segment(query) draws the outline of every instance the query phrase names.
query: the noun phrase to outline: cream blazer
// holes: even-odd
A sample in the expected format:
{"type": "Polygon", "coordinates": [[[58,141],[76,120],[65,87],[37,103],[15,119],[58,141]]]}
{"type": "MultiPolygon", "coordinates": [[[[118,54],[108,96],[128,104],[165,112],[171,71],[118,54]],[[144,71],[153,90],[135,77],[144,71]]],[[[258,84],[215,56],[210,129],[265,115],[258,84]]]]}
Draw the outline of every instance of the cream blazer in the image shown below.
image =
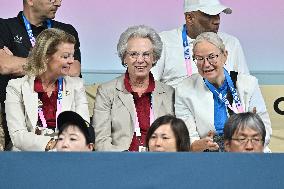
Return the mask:
{"type": "MultiPolygon", "coordinates": [[[[10,80],[6,89],[6,94],[5,109],[8,129],[13,145],[13,150],[30,151],[44,151],[47,144],[50,139],[50,136],[36,135],[35,132],[35,127],[37,126],[38,116],[38,93],[34,92],[34,83],[35,77],[23,76],[25,77],[10,80]]],[[[63,80],[63,88],[62,107],[62,111],[70,110],[79,113],[86,121],[90,120],[88,109],[88,103],[86,98],[85,89],[83,85],[83,81],[81,78],[65,76],[63,80]]]]}
{"type": "MultiPolygon", "coordinates": [[[[188,128],[190,136],[191,143],[195,141],[205,137],[210,130],[215,131],[214,122],[214,105],[213,94],[207,87],[204,83],[203,78],[199,74],[195,74],[190,77],[184,80],[180,83],[176,89],[175,98],[175,112],[177,117],[184,120],[188,128]]],[[[256,78],[250,75],[238,74],[236,85],[237,90],[242,104],[245,111],[252,111],[255,106],[257,111],[257,112],[262,119],[265,125],[266,129],[266,134],[265,145],[268,145],[272,132],[271,124],[269,116],[256,78]]]]}
{"type": "MultiPolygon", "coordinates": [[[[127,91],[124,86],[124,73],[123,75],[107,83],[103,84],[99,86],[97,91],[95,104],[94,111],[93,122],[95,130],[96,138],[96,150],[101,151],[124,151],[129,149],[132,139],[134,133],[135,107],[132,94],[127,91]]],[[[155,119],[166,114],[174,114],[174,89],[168,86],[157,81],[155,81],[155,88],[153,92],[153,101],[154,117],[155,119]]]]}

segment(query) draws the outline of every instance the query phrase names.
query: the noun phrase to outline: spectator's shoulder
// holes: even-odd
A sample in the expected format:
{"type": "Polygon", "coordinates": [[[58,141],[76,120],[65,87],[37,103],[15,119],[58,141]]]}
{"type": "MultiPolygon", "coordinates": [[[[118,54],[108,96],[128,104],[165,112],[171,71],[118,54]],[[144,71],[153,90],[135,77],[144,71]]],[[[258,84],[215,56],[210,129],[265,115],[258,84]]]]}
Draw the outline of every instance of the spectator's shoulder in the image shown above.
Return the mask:
{"type": "Polygon", "coordinates": [[[77,31],[76,30],[71,24],[67,24],[62,22],[56,21],[54,19],[53,23],[53,27],[56,28],[63,30],[73,35],[77,35],[77,31]]]}
{"type": "Polygon", "coordinates": [[[63,76],[65,77],[63,77],[66,82],[83,82],[83,79],[79,77],[63,76]]]}
{"type": "Polygon", "coordinates": [[[12,17],[14,18],[0,18],[0,23],[9,24],[15,23],[19,23],[19,21],[17,17],[12,17]]]}
{"type": "Polygon", "coordinates": [[[165,92],[174,92],[174,88],[171,86],[165,84],[159,81],[155,80],[155,85],[161,90],[165,92]]]}
{"type": "Polygon", "coordinates": [[[103,83],[99,85],[99,89],[108,90],[113,90],[117,89],[122,91],[122,89],[123,91],[125,87],[124,86],[124,74],[123,74],[119,76],[118,77],[111,80],[103,83]]]}
{"type": "Polygon", "coordinates": [[[21,87],[24,83],[29,81],[29,76],[24,76],[22,77],[9,80],[8,85],[8,87],[12,87],[18,89],[22,88],[21,87]]]}
{"type": "Polygon", "coordinates": [[[9,30],[17,30],[17,28],[22,27],[18,18],[16,17],[12,17],[14,18],[8,18],[6,19],[0,18],[0,23],[1,29],[9,28],[9,30]]]}
{"type": "Polygon", "coordinates": [[[179,43],[177,42],[181,40],[181,35],[182,29],[181,27],[173,29],[172,30],[164,31],[160,33],[159,34],[163,42],[163,43],[168,44],[166,43],[174,44],[179,43]]]}
{"type": "Polygon", "coordinates": [[[247,74],[238,74],[237,78],[237,82],[248,85],[255,85],[257,82],[258,84],[258,82],[257,78],[251,75],[247,74]]]}
{"type": "Polygon", "coordinates": [[[186,94],[187,96],[190,95],[196,95],[194,94],[199,93],[200,87],[203,91],[204,86],[204,82],[203,79],[199,73],[196,73],[191,76],[186,78],[179,83],[176,88],[176,91],[178,91],[178,93],[186,94]]]}

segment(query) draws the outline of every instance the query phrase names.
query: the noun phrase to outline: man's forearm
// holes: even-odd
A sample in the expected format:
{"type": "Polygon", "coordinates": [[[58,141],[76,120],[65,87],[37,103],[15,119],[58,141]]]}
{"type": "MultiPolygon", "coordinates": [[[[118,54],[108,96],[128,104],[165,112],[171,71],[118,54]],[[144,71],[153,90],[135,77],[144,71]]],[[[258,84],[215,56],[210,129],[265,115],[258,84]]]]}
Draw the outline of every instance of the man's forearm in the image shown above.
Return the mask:
{"type": "Polygon", "coordinates": [[[24,75],[23,67],[24,63],[25,65],[27,60],[28,59],[19,57],[8,55],[4,55],[0,53],[0,74],[4,75],[8,74],[19,75],[24,75]]]}
{"type": "Polygon", "coordinates": [[[24,75],[23,66],[26,62],[27,61],[26,58],[16,57],[18,56],[13,56],[13,54],[8,48],[4,46],[4,48],[0,49],[0,74],[4,75],[7,74],[20,75],[24,75]]]}

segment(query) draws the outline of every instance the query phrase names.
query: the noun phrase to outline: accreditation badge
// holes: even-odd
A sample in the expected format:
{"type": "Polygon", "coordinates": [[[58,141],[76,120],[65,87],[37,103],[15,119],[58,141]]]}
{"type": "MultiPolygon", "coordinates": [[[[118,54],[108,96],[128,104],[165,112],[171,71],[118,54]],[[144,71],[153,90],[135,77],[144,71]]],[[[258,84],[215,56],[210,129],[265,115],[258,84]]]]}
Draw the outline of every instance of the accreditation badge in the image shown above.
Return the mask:
{"type": "Polygon", "coordinates": [[[141,152],[146,152],[147,150],[146,151],[146,147],[142,146],[139,146],[138,151],[141,152]]]}

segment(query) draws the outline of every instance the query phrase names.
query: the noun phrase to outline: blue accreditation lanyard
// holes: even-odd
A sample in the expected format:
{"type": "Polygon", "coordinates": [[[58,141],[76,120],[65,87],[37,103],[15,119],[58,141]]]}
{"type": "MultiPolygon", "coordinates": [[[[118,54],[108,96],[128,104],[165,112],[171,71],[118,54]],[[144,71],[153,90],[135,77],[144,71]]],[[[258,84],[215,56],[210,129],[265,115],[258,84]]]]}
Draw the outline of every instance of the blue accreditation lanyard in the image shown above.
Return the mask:
{"type": "Polygon", "coordinates": [[[205,79],[204,81],[206,85],[213,94],[214,95],[220,99],[223,103],[235,113],[240,113],[244,112],[244,110],[240,101],[240,99],[238,95],[237,91],[234,86],[231,78],[229,74],[225,68],[224,67],[225,83],[226,81],[228,85],[230,90],[233,97],[233,102],[231,106],[227,98],[227,95],[223,95],[217,91],[217,90],[209,81],[205,79]]]}
{"type": "Polygon", "coordinates": [[[56,119],[56,130],[57,128],[57,119],[58,115],[62,112],[62,105],[63,89],[63,79],[62,77],[58,79],[58,93],[57,104],[56,119]]]}
{"type": "Polygon", "coordinates": [[[184,51],[184,55],[185,63],[188,77],[189,76],[193,75],[192,74],[192,69],[191,60],[190,49],[188,44],[187,35],[187,31],[186,24],[184,24],[182,32],[182,36],[184,51]]]}
{"type": "MultiPolygon", "coordinates": [[[[25,27],[29,37],[29,39],[31,43],[32,47],[36,46],[35,45],[36,40],[33,34],[32,30],[31,25],[30,23],[24,15],[22,12],[22,17],[24,21],[25,27]]],[[[49,20],[46,20],[47,26],[49,28],[53,27],[51,25],[51,20],[47,19],[49,20]]]]}

